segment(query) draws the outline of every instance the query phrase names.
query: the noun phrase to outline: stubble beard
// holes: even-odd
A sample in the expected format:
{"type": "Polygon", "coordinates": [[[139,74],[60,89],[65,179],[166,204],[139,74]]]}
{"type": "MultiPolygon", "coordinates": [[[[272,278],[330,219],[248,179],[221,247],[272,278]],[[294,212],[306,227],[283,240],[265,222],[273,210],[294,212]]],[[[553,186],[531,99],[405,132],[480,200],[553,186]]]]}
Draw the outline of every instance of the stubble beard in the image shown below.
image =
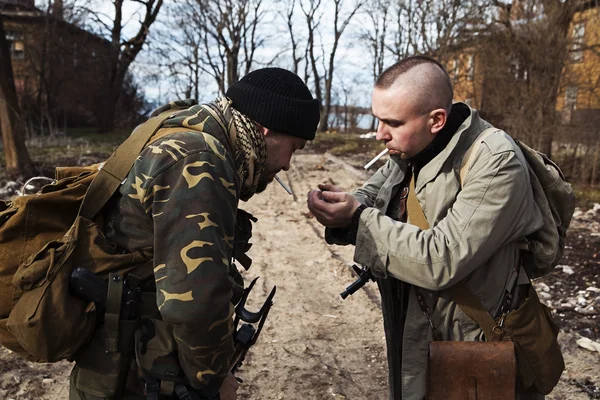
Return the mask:
{"type": "Polygon", "coordinates": [[[257,186],[255,193],[258,193],[256,194],[263,192],[272,181],[267,179],[266,175],[261,177],[257,186]]]}

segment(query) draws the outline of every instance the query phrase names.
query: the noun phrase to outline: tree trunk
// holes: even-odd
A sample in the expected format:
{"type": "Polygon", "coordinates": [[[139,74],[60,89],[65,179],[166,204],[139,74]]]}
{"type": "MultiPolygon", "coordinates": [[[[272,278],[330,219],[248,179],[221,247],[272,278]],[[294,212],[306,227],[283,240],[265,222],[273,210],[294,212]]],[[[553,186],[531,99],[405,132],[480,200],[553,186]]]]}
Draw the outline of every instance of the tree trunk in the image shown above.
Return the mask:
{"type": "Polygon", "coordinates": [[[2,21],[0,18],[0,127],[4,149],[6,167],[6,171],[10,174],[29,174],[32,170],[32,163],[25,145],[24,136],[25,132],[23,122],[20,118],[19,111],[20,113],[14,80],[11,62],[10,50],[6,38],[2,21]]]}
{"type": "Polygon", "coordinates": [[[145,12],[139,29],[137,33],[128,40],[124,40],[121,36],[123,27],[122,22],[122,9],[124,0],[114,0],[115,14],[111,31],[111,39],[112,53],[108,61],[111,72],[108,87],[107,94],[102,97],[97,124],[99,132],[111,132],[114,128],[117,103],[121,94],[125,77],[129,67],[141,50],[147,38],[150,27],[154,22],[163,3],[163,0],[148,0],[144,2],[139,2],[145,5],[145,12]]]}
{"type": "Polygon", "coordinates": [[[102,133],[114,131],[115,122],[116,106],[122,89],[123,81],[121,78],[119,83],[117,78],[117,81],[110,85],[105,95],[102,96],[100,108],[101,107],[97,123],[98,131],[102,133]]]}

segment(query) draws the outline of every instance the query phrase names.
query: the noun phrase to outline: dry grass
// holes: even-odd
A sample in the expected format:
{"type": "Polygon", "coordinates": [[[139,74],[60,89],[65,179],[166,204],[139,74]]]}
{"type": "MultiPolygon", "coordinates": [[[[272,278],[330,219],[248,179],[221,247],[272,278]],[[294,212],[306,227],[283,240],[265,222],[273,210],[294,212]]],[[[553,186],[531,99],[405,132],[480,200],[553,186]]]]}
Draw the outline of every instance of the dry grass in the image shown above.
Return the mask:
{"type": "Polygon", "coordinates": [[[337,156],[342,156],[352,154],[358,154],[365,153],[369,154],[376,153],[384,149],[384,144],[374,139],[364,139],[359,137],[359,134],[351,133],[345,133],[327,132],[325,133],[317,133],[316,138],[306,146],[306,152],[319,153],[329,152],[337,156]]]}
{"type": "MultiPolygon", "coordinates": [[[[104,134],[91,133],[88,131],[83,130],[70,133],[68,135],[35,137],[27,140],[26,143],[29,154],[32,160],[38,169],[38,173],[52,176],[54,167],[59,166],[80,165],[87,164],[86,159],[89,158],[94,160],[107,158],[125,138],[129,135],[129,131],[123,130],[114,133],[104,134]]],[[[4,166],[5,162],[2,148],[0,148],[0,166],[4,166]]],[[[0,171],[0,184],[6,180],[3,167],[0,171]]]]}
{"type": "MultiPolygon", "coordinates": [[[[94,133],[88,130],[80,130],[62,136],[46,137],[37,137],[27,141],[27,146],[32,160],[39,166],[41,171],[52,174],[54,166],[85,164],[88,158],[95,162],[99,159],[106,159],[114,150],[129,134],[129,130],[122,130],[114,133],[106,134],[94,133]]],[[[374,139],[361,139],[358,133],[344,133],[328,132],[317,134],[315,139],[307,144],[305,151],[309,153],[321,153],[328,152],[340,157],[348,156],[354,158],[364,155],[364,159],[356,160],[358,164],[370,159],[385,147],[382,143],[374,139]]],[[[574,184],[578,206],[585,209],[592,207],[594,203],[600,203],[600,186],[594,186],[579,184],[574,184]]],[[[4,175],[4,169],[0,169],[0,186],[6,179],[4,175]]],[[[4,154],[0,150],[0,165],[4,165],[4,154]]],[[[560,157],[559,151],[556,155],[560,157]]]]}

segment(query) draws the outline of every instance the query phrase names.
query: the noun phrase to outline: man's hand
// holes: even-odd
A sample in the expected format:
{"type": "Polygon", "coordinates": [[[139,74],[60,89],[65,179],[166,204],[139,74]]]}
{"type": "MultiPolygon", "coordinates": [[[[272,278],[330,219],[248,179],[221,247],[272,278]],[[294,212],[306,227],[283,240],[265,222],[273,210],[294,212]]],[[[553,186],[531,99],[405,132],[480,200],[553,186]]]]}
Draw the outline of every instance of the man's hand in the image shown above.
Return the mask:
{"type": "Polygon", "coordinates": [[[227,377],[224,380],[221,387],[219,392],[220,400],[236,400],[237,396],[237,391],[239,387],[239,383],[238,382],[232,373],[229,373],[227,377]]]}
{"type": "Polygon", "coordinates": [[[349,226],[353,214],[360,204],[354,197],[347,193],[343,192],[334,186],[329,184],[321,184],[318,186],[320,190],[313,190],[308,193],[307,204],[310,211],[322,225],[331,228],[343,228],[349,226]]]}

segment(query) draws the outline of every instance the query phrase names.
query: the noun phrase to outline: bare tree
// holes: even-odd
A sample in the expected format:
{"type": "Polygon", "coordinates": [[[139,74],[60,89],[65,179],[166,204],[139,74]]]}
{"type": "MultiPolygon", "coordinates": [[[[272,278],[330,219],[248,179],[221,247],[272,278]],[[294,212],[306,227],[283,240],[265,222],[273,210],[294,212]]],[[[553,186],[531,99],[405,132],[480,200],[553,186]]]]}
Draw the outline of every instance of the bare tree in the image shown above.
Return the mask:
{"type": "Polygon", "coordinates": [[[512,4],[495,2],[498,11],[496,19],[480,50],[484,60],[485,75],[484,94],[481,107],[482,111],[510,130],[511,134],[527,140],[546,154],[551,155],[554,134],[560,124],[556,109],[563,73],[568,62],[570,45],[569,30],[575,14],[587,6],[579,1],[527,0],[512,4]]]}
{"type": "MultiPolygon", "coordinates": [[[[374,83],[379,75],[383,72],[385,61],[388,21],[391,4],[391,0],[370,0],[367,4],[367,8],[362,12],[370,24],[362,26],[359,33],[359,39],[366,47],[371,57],[371,75],[374,83]]],[[[376,121],[373,117],[371,121],[371,131],[375,131],[375,125],[376,121]]],[[[345,88],[341,89],[347,94],[345,88]]]]}
{"type": "Polygon", "coordinates": [[[482,25],[489,13],[485,11],[489,5],[488,0],[469,0],[465,1],[447,0],[396,0],[394,9],[395,21],[393,32],[394,40],[388,48],[397,59],[416,54],[426,54],[437,58],[440,62],[445,63],[450,55],[454,54],[458,49],[467,47],[474,36],[473,32],[482,25]]]}
{"type": "Polygon", "coordinates": [[[321,4],[321,0],[310,0],[307,7],[301,0],[300,6],[305,17],[305,21],[307,25],[307,45],[305,53],[306,62],[305,73],[305,81],[308,81],[308,69],[312,70],[313,79],[314,79],[315,94],[317,99],[322,102],[321,77],[317,65],[317,57],[315,54],[315,45],[316,41],[315,36],[318,27],[320,23],[320,17],[317,13],[321,4]]]}
{"type": "Polygon", "coordinates": [[[353,76],[344,76],[338,77],[340,83],[337,85],[339,89],[336,92],[337,97],[335,109],[336,113],[336,127],[345,132],[356,132],[359,128],[359,124],[365,115],[370,115],[370,109],[357,106],[359,103],[359,98],[363,97],[362,93],[355,89],[364,83],[357,74],[353,76]]]}
{"type": "MultiPolygon", "coordinates": [[[[178,3],[166,7],[165,20],[164,26],[159,26],[152,32],[155,36],[151,42],[151,53],[154,58],[153,63],[156,67],[152,77],[157,82],[164,80],[166,70],[169,74],[169,92],[173,92],[177,98],[190,98],[199,99],[201,85],[205,82],[203,78],[207,75],[213,76],[214,70],[207,73],[210,65],[204,56],[204,32],[195,28],[194,24],[183,24],[179,25],[182,20],[188,18],[191,8],[187,5],[178,3]],[[179,29],[173,29],[175,25],[179,29]]],[[[225,68],[221,68],[215,75],[221,77],[221,71],[225,68]]]]}
{"type": "Polygon", "coordinates": [[[122,90],[124,80],[128,70],[145,43],[151,26],[154,22],[163,4],[163,0],[132,0],[142,5],[143,9],[140,20],[140,26],[136,34],[129,39],[122,39],[124,26],[123,15],[123,8],[124,0],[113,0],[115,14],[110,24],[97,17],[95,21],[110,32],[111,53],[109,59],[110,72],[104,95],[103,95],[98,126],[100,131],[105,132],[112,131],[114,127],[116,106],[122,90]]]}
{"type": "MultiPolygon", "coordinates": [[[[182,35],[172,35],[168,43],[175,43],[176,58],[171,65],[172,69],[184,65],[197,78],[201,75],[207,75],[213,78],[217,85],[219,92],[224,93],[227,87],[239,79],[241,75],[247,74],[254,67],[256,51],[264,44],[264,38],[258,33],[258,25],[263,20],[262,0],[183,0],[172,7],[173,24],[182,35]]],[[[198,85],[199,79],[195,79],[191,82],[194,87],[193,92],[198,93],[198,85]]]]}
{"type": "Polygon", "coordinates": [[[31,173],[32,165],[25,143],[24,136],[24,126],[20,117],[20,111],[14,81],[11,60],[11,56],[1,16],[0,19],[0,127],[4,149],[6,168],[7,172],[12,173],[27,174],[31,173]]]}
{"type": "Polygon", "coordinates": [[[303,58],[303,56],[298,56],[298,39],[296,38],[296,34],[293,27],[293,20],[296,0],[288,0],[286,6],[285,14],[286,22],[287,27],[290,38],[291,47],[292,67],[292,71],[297,75],[299,70],[299,65],[303,58]]]}
{"type": "MultiPolygon", "coordinates": [[[[335,65],[335,59],[341,37],[352,19],[364,4],[363,0],[356,1],[350,6],[342,0],[333,0],[334,7],[333,20],[333,41],[326,66],[324,56],[322,60],[324,65],[322,76],[317,67],[317,58],[315,55],[315,35],[316,29],[319,24],[319,17],[315,22],[315,17],[321,4],[321,0],[309,0],[307,7],[301,2],[301,7],[307,23],[308,33],[308,41],[310,62],[315,83],[315,88],[316,96],[322,101],[321,81],[324,77],[324,94],[325,98],[322,107],[321,118],[319,124],[319,131],[323,132],[328,130],[328,117],[331,109],[332,91],[332,87],[335,65]],[[341,15],[342,10],[348,10],[344,16],[341,15]]],[[[322,52],[324,53],[324,46],[321,42],[322,52]]]]}

